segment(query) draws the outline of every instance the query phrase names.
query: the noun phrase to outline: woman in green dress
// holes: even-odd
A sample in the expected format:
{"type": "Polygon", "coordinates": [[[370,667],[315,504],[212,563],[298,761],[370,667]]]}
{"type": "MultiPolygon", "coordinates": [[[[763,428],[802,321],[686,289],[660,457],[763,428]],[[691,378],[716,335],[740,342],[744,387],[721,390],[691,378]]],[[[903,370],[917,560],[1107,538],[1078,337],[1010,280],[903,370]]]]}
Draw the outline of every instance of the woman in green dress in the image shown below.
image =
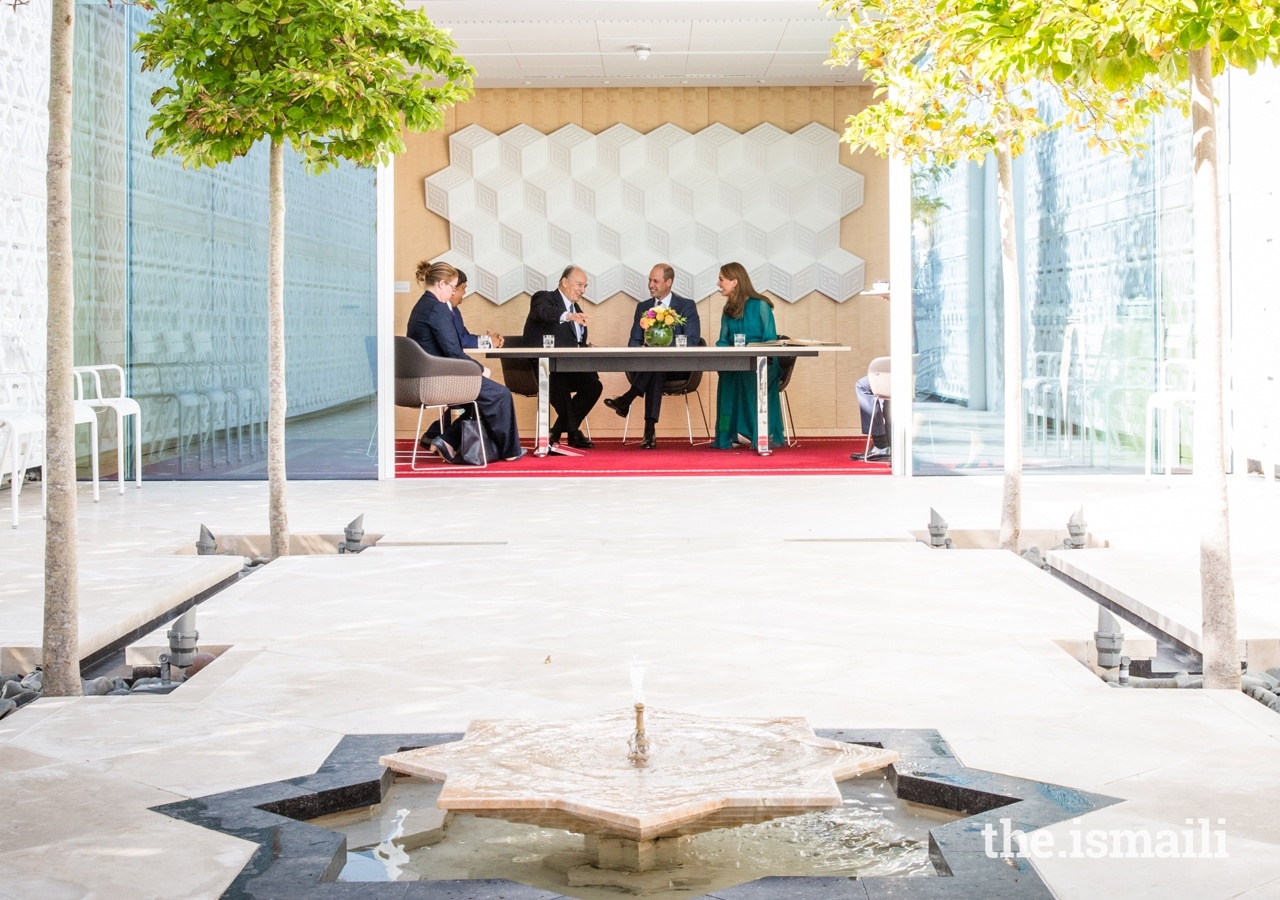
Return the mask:
{"type": "MultiPolygon", "coordinates": [[[[771,301],[757,294],[744,267],[740,263],[730,262],[721,267],[718,282],[719,290],[727,299],[722,315],[720,335],[716,346],[734,346],[734,335],[744,334],[747,344],[778,340],[771,301]]],[[[717,395],[716,436],[713,446],[722,449],[732,449],[740,436],[755,444],[757,433],[757,377],[755,371],[743,372],[719,372],[717,395]]],[[[784,446],[783,422],[779,397],[780,367],[777,358],[770,358],[768,366],[768,438],[771,449],[784,446]]]]}

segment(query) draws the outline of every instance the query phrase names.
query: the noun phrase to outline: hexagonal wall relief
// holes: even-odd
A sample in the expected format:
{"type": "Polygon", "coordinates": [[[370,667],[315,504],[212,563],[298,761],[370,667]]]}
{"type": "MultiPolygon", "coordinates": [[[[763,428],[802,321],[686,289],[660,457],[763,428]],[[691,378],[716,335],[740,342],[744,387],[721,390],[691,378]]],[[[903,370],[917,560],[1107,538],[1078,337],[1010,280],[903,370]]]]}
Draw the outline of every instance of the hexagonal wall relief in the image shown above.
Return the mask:
{"type": "Polygon", "coordinates": [[[839,135],[815,122],[790,134],[767,122],[741,135],[719,122],[692,134],[668,122],[645,135],[621,123],[595,135],[572,123],[546,136],[524,123],[498,136],[475,124],[450,136],[450,165],[426,179],[426,207],[449,221],[451,249],[439,258],[469,271],[475,291],[499,305],[521,293],[553,288],[566,264],[579,264],[589,276],[587,299],[597,303],[620,291],[639,300],[647,297],[647,274],[654,261],[669,261],[676,270],[676,292],[699,300],[715,291],[719,264],[736,260],[747,268],[756,286],[792,303],[814,289],[840,303],[863,290],[864,261],[839,246],[840,219],[863,204],[863,176],[839,164],[839,135]]]}

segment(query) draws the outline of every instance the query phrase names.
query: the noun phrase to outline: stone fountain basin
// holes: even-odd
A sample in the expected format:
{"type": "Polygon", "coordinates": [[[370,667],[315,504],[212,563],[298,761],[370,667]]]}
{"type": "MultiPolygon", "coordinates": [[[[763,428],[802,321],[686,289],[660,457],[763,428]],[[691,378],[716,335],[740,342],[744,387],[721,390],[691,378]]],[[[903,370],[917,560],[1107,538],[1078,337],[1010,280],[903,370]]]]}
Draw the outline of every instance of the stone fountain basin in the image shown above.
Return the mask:
{"type": "Polygon", "coordinates": [[[648,765],[639,769],[627,760],[627,742],[635,721],[630,710],[565,721],[473,720],[463,741],[387,755],[379,762],[394,771],[445,782],[437,803],[439,809],[590,835],[638,842],[684,836],[839,807],[843,799],[836,782],[893,764],[899,756],[894,751],[818,738],[803,718],[748,719],[703,717],[650,708],[646,713],[652,746],[648,765]]]}

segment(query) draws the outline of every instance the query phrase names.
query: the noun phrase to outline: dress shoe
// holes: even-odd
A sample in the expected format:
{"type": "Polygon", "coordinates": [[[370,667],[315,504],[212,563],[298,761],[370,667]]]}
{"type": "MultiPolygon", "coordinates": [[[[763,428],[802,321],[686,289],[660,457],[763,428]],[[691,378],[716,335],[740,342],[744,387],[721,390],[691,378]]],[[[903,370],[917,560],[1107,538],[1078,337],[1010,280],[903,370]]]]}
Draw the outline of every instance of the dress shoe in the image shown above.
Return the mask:
{"type": "Polygon", "coordinates": [[[419,443],[420,448],[429,452],[433,453],[437,452],[432,443],[432,439],[429,433],[424,433],[421,437],[419,443]]]}
{"type": "Polygon", "coordinates": [[[441,437],[436,437],[431,442],[431,446],[436,449],[445,460],[449,462],[455,462],[456,456],[456,450],[441,437]]]}
{"type": "Polygon", "coordinates": [[[640,444],[640,449],[656,449],[656,439],[655,426],[652,420],[646,420],[643,438],[640,444]]]}
{"type": "Polygon", "coordinates": [[[568,443],[571,448],[580,449],[590,449],[594,447],[593,441],[585,436],[581,431],[571,431],[568,438],[568,443]]]}
{"type": "MultiPolygon", "coordinates": [[[[889,459],[891,455],[891,450],[889,446],[872,448],[865,456],[866,461],[876,461],[889,459]]],[[[863,455],[855,453],[851,455],[851,459],[864,459],[863,455]]]]}
{"type": "Polygon", "coordinates": [[[626,400],[625,395],[615,398],[605,398],[603,402],[607,407],[611,409],[620,417],[624,419],[628,417],[630,402],[626,400]]]}

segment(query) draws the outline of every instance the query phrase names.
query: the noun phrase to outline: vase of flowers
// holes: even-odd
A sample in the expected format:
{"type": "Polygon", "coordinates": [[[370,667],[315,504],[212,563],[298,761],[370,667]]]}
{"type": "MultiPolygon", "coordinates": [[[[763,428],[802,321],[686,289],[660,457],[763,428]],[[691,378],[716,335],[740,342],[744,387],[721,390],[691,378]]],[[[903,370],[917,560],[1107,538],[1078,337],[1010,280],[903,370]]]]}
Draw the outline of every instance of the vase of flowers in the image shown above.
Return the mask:
{"type": "Polygon", "coordinates": [[[640,319],[640,324],[644,334],[644,345],[651,347],[662,347],[669,346],[673,339],[675,326],[686,323],[686,318],[676,313],[668,307],[659,308],[655,307],[645,312],[640,319]]]}

